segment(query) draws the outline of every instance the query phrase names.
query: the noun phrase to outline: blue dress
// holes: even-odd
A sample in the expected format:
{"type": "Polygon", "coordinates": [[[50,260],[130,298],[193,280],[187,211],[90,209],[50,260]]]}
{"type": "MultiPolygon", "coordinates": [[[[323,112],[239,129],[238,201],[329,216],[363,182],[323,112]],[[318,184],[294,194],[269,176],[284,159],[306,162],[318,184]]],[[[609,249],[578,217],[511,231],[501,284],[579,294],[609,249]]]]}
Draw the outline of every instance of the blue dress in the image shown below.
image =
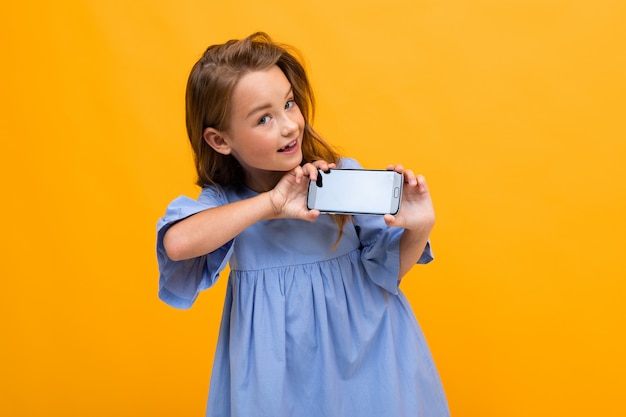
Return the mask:
{"type": "MultiPolygon", "coordinates": [[[[338,231],[330,215],[322,215],[313,223],[295,219],[261,221],[248,228],[234,239],[212,253],[190,260],[175,262],[168,259],[163,247],[163,236],[168,227],[177,221],[202,210],[255,196],[252,190],[230,187],[209,187],[203,189],[197,200],[181,197],[174,200],[158,223],[157,254],[160,271],[160,298],[169,305],[179,308],[190,308],[200,291],[212,286],[228,262],[231,268],[212,375],[206,415],[212,417],[280,417],[284,416],[329,417],[436,417],[449,416],[448,406],[439,376],[425,340],[408,302],[398,287],[400,229],[387,227],[381,217],[356,216],[345,225],[343,237],[333,250],[338,231]]],[[[429,263],[433,256],[428,245],[418,263],[429,263]]],[[[339,167],[359,167],[356,161],[344,158],[339,167]]]]}

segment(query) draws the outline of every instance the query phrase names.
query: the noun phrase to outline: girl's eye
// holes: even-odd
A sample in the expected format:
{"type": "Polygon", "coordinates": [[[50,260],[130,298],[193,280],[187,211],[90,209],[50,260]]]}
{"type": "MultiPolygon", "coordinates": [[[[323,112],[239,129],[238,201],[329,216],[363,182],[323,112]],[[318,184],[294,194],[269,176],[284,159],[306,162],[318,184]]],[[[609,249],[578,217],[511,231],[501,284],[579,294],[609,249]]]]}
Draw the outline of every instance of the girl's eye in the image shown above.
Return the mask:
{"type": "Polygon", "coordinates": [[[270,116],[265,116],[261,118],[258,123],[259,125],[263,125],[268,123],[270,119],[270,116]]]}
{"type": "Polygon", "coordinates": [[[293,107],[296,103],[295,104],[295,100],[291,99],[290,100],[289,99],[285,105],[285,109],[289,109],[293,107]]]}

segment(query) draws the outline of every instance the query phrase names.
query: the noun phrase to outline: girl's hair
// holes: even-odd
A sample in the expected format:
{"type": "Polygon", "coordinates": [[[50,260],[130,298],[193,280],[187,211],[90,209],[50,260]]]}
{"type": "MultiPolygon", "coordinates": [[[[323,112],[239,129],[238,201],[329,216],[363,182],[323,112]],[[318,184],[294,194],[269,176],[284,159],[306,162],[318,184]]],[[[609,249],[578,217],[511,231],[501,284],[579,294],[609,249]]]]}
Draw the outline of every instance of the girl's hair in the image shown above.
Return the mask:
{"type": "Polygon", "coordinates": [[[303,163],[319,160],[338,163],[340,157],[338,152],[320,137],[311,125],[314,114],[314,96],[302,63],[295,57],[300,55],[292,48],[273,42],[266,33],[257,32],[242,40],[231,40],[223,44],[210,46],[192,69],[188,81],[186,93],[186,122],[188,135],[193,149],[197,174],[197,185],[202,187],[210,184],[233,185],[240,183],[243,178],[242,168],[233,156],[217,153],[204,141],[203,132],[208,126],[221,131],[229,129],[230,109],[233,89],[242,76],[250,72],[264,70],[276,65],[281,69],[293,88],[295,102],[300,109],[305,121],[305,129],[302,143],[303,163]]]}
{"type": "MultiPolygon", "coordinates": [[[[241,40],[231,40],[223,44],[210,46],[191,70],[186,88],[186,125],[189,138],[193,150],[197,175],[197,185],[203,187],[209,185],[234,185],[241,184],[243,180],[243,168],[232,155],[224,155],[215,151],[204,141],[203,133],[207,126],[222,131],[229,129],[232,93],[238,81],[249,72],[265,70],[275,65],[280,68],[292,86],[295,101],[302,113],[305,123],[302,145],[303,163],[319,160],[338,163],[340,154],[318,134],[311,126],[315,110],[314,96],[298,51],[288,46],[276,43],[265,33],[257,32],[241,40]]],[[[333,216],[339,228],[339,241],[347,216],[333,216]]]]}

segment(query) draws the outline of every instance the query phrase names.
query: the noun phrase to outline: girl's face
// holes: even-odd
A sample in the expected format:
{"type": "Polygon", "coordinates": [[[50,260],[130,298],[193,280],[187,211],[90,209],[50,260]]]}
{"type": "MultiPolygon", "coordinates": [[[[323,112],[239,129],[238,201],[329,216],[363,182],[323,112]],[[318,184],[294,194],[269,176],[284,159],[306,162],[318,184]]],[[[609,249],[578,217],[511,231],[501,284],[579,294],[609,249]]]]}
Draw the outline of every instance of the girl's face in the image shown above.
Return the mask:
{"type": "Polygon", "coordinates": [[[224,132],[217,132],[221,136],[219,140],[223,147],[218,152],[232,154],[242,166],[246,174],[245,183],[254,190],[263,191],[273,188],[284,173],[298,166],[303,158],[301,148],[305,122],[301,112],[294,100],[294,95],[290,83],[284,74],[276,65],[266,70],[250,72],[240,79],[233,92],[229,128],[224,132]]]}

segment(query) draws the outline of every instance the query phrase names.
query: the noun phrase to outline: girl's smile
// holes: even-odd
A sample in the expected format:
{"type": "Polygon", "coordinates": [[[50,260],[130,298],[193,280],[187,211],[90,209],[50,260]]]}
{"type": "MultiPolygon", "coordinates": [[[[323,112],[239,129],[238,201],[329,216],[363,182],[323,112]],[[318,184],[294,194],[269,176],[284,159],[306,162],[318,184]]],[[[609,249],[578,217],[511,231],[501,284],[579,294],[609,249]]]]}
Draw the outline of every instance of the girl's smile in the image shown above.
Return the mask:
{"type": "Polygon", "coordinates": [[[278,152],[288,154],[294,153],[295,152],[299,149],[297,140],[294,140],[286,146],[278,150],[278,152]]]}

